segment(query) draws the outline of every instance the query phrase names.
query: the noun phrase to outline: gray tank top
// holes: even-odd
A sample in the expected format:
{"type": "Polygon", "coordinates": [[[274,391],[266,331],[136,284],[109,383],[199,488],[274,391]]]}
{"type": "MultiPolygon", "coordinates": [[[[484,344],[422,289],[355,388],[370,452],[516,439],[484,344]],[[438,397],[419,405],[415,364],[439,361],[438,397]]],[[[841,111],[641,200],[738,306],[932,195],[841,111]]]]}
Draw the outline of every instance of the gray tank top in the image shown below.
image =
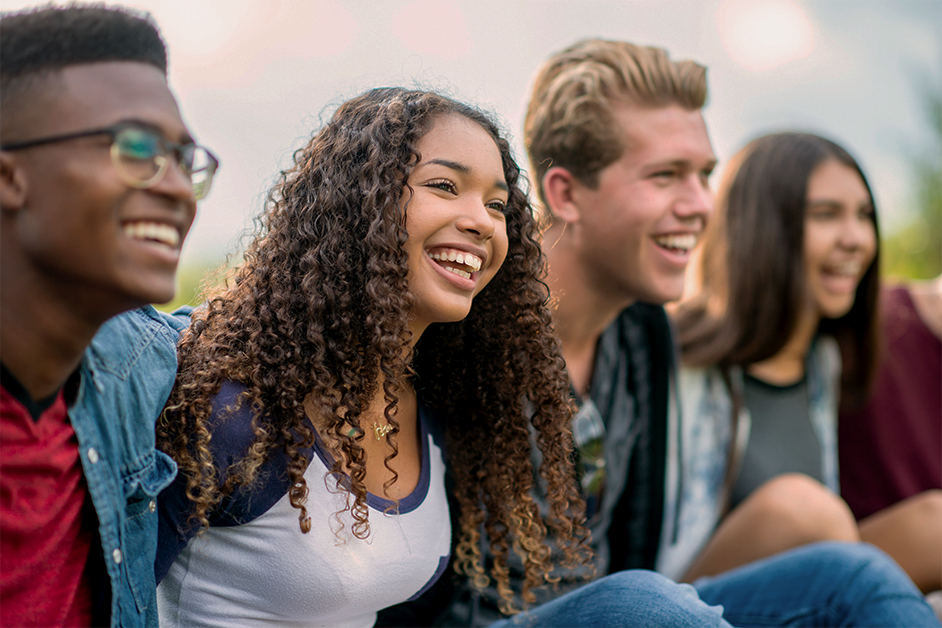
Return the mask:
{"type": "Polygon", "coordinates": [[[823,482],[823,469],[821,445],[810,419],[810,405],[806,378],[792,385],[778,386],[767,383],[746,374],[744,378],[744,402],[751,416],[751,428],[739,475],[732,489],[730,507],[734,508],[763,483],[780,474],[793,472],[802,473],[823,482]]]}

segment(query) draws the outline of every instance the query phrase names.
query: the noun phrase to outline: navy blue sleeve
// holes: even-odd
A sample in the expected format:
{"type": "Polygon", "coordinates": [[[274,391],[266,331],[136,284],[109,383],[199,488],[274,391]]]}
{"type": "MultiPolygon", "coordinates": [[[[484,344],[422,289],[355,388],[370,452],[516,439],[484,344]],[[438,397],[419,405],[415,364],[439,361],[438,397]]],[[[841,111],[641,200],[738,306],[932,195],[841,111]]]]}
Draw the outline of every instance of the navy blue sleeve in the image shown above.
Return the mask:
{"type": "MultiPolygon", "coordinates": [[[[214,400],[210,426],[212,433],[210,448],[216,466],[223,480],[227,477],[230,467],[244,457],[255,437],[251,429],[251,409],[243,404],[230,413],[226,408],[233,408],[244,389],[240,384],[225,382],[214,400]]],[[[241,488],[225,499],[209,518],[211,526],[233,526],[248,523],[266,512],[288,492],[287,457],[281,449],[272,452],[270,459],[262,468],[257,482],[249,489],[241,488]]],[[[161,493],[158,499],[158,544],[155,572],[158,583],[165,577],[172,563],[198,531],[198,524],[190,520],[192,509],[186,494],[186,477],[179,473],[173,483],[161,493]]],[[[302,452],[311,461],[313,449],[306,449],[302,452]]]]}
{"type": "Polygon", "coordinates": [[[158,495],[158,543],[155,564],[155,573],[157,585],[166,575],[173,561],[186,545],[190,538],[195,535],[197,528],[188,521],[190,511],[189,502],[185,494],[186,480],[182,473],[178,473],[173,483],[158,495]]]}

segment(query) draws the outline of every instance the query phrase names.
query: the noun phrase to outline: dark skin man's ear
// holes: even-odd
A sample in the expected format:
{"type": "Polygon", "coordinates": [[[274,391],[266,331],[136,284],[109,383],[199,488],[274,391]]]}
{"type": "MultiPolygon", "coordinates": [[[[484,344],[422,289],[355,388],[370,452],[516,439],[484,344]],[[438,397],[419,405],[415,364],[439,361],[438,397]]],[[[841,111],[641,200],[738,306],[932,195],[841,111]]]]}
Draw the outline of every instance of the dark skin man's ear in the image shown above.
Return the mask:
{"type": "Polygon", "coordinates": [[[25,172],[12,152],[0,151],[0,208],[4,211],[13,211],[21,209],[25,206],[28,186],[25,172]]]}
{"type": "Polygon", "coordinates": [[[548,207],[555,219],[567,223],[574,223],[579,221],[581,210],[574,200],[574,187],[580,184],[571,172],[561,166],[553,166],[543,175],[542,186],[548,207]]]}

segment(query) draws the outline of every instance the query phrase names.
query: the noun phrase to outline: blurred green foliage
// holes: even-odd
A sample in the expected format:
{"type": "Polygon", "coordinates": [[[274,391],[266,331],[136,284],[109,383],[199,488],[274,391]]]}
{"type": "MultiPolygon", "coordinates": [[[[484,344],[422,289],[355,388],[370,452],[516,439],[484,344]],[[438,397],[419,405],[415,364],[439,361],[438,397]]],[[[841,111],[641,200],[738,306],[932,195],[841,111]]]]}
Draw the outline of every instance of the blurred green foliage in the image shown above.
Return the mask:
{"type": "Polygon", "coordinates": [[[929,132],[924,139],[925,144],[912,152],[910,163],[913,173],[914,188],[912,192],[915,214],[912,221],[891,235],[883,237],[881,256],[884,276],[896,280],[917,279],[930,279],[942,273],[942,91],[938,87],[938,81],[923,81],[923,97],[929,132]]]}
{"type": "Polygon", "coordinates": [[[216,275],[215,271],[222,265],[223,259],[216,262],[189,264],[180,266],[177,273],[177,290],[175,299],[167,304],[155,305],[157,309],[167,312],[171,312],[184,305],[197,305],[200,301],[201,288],[204,281],[213,281],[216,275]]]}

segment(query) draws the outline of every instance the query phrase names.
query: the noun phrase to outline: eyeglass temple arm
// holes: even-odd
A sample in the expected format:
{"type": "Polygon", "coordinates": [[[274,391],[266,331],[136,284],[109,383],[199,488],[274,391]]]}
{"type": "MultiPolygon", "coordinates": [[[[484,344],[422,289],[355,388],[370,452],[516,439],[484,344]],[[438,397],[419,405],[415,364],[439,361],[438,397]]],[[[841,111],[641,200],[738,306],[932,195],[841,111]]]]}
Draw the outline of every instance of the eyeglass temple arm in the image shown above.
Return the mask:
{"type": "Polygon", "coordinates": [[[94,129],[96,130],[84,131],[62,135],[10,143],[4,144],[0,144],[0,150],[12,151],[17,150],[74,139],[96,135],[113,133],[110,129],[94,129]]]}

